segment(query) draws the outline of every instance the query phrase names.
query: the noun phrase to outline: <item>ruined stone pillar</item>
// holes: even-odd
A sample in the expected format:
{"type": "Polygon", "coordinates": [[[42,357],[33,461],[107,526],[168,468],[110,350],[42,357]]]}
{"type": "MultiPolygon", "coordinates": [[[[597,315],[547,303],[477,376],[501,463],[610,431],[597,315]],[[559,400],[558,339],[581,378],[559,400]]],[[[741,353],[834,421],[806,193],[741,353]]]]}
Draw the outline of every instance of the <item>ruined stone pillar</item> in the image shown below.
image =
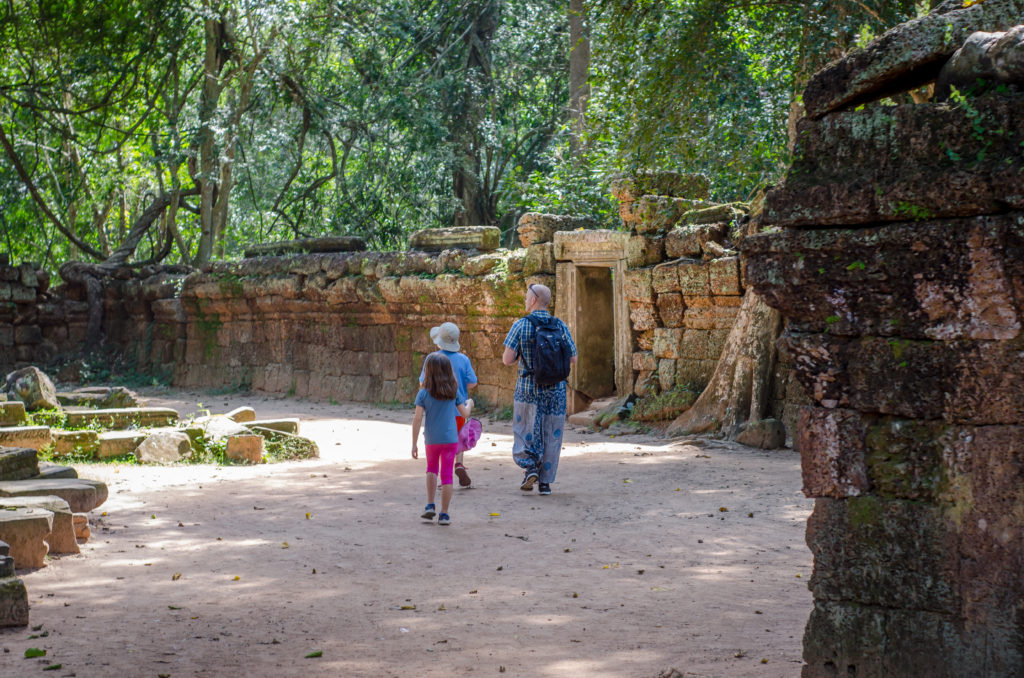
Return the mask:
{"type": "MultiPolygon", "coordinates": [[[[816,500],[806,535],[815,563],[810,585],[815,603],[804,635],[804,677],[1004,677],[1024,675],[1024,258],[1024,94],[1012,87],[997,87],[954,102],[841,108],[893,91],[902,76],[908,86],[921,84],[923,47],[938,19],[960,31],[986,18],[969,7],[895,29],[865,51],[825,70],[809,87],[812,119],[800,121],[794,161],[784,184],[768,194],[765,215],[770,232],[748,238],[743,246],[748,283],[789,320],[784,338],[799,380],[815,403],[801,411],[798,433],[805,493],[816,500]]],[[[997,0],[984,3],[990,21],[999,14],[1023,16],[1024,4],[997,0]]],[[[930,77],[955,48],[932,40],[930,77]]]]}

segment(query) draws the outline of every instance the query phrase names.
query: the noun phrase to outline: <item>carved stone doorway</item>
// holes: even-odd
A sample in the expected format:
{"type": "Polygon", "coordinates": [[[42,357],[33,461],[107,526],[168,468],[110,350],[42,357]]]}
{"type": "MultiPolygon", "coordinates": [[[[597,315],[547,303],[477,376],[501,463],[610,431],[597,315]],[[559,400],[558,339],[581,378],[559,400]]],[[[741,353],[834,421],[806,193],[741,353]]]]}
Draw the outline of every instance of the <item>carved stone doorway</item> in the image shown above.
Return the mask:
{"type": "Polygon", "coordinates": [[[632,337],[629,318],[629,311],[624,292],[628,235],[617,231],[592,230],[586,231],[557,232],[554,237],[554,250],[556,262],[556,313],[569,327],[577,344],[579,359],[568,381],[569,393],[568,412],[573,413],[586,409],[592,400],[615,395],[624,396],[632,390],[632,337]]]}

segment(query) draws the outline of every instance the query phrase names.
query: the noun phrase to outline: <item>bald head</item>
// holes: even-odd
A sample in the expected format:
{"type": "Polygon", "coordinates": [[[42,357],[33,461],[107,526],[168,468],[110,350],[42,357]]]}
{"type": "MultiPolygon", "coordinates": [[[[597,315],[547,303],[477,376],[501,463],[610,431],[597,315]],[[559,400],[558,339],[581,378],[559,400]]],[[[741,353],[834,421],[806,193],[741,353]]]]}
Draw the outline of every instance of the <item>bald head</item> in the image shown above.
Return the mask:
{"type": "Polygon", "coordinates": [[[536,309],[546,309],[549,307],[551,300],[551,291],[547,286],[540,284],[531,284],[528,288],[527,295],[528,299],[531,295],[536,299],[536,309]]]}

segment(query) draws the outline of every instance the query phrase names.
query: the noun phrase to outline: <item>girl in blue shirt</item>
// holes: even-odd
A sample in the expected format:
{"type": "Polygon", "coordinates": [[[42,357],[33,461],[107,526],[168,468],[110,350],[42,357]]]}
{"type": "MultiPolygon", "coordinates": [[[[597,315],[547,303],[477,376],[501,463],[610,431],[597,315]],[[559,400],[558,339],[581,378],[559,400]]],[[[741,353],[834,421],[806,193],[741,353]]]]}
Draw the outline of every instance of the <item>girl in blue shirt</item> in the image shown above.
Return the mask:
{"type": "Polygon", "coordinates": [[[421,517],[429,521],[437,515],[439,525],[450,525],[449,506],[453,491],[453,468],[458,449],[458,432],[455,418],[458,413],[467,418],[469,411],[464,402],[458,402],[458,387],[449,358],[442,353],[431,353],[424,363],[424,387],[417,393],[412,432],[412,459],[418,459],[418,442],[421,425],[425,422],[424,437],[427,461],[426,484],[428,502],[421,517]],[[441,512],[437,513],[434,504],[439,474],[441,483],[441,512]]]}

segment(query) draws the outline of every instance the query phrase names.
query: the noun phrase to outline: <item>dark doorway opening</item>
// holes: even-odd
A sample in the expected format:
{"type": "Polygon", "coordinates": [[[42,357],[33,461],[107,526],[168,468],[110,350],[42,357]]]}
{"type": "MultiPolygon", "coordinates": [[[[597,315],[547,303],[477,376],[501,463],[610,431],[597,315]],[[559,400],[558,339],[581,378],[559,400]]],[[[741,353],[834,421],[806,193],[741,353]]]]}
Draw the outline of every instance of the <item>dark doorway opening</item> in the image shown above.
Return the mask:
{"type": "Polygon", "coordinates": [[[576,371],[575,389],[590,400],[607,397],[615,394],[615,340],[613,282],[613,269],[606,266],[577,266],[575,298],[577,303],[576,314],[577,323],[575,339],[579,355],[576,371]]]}

